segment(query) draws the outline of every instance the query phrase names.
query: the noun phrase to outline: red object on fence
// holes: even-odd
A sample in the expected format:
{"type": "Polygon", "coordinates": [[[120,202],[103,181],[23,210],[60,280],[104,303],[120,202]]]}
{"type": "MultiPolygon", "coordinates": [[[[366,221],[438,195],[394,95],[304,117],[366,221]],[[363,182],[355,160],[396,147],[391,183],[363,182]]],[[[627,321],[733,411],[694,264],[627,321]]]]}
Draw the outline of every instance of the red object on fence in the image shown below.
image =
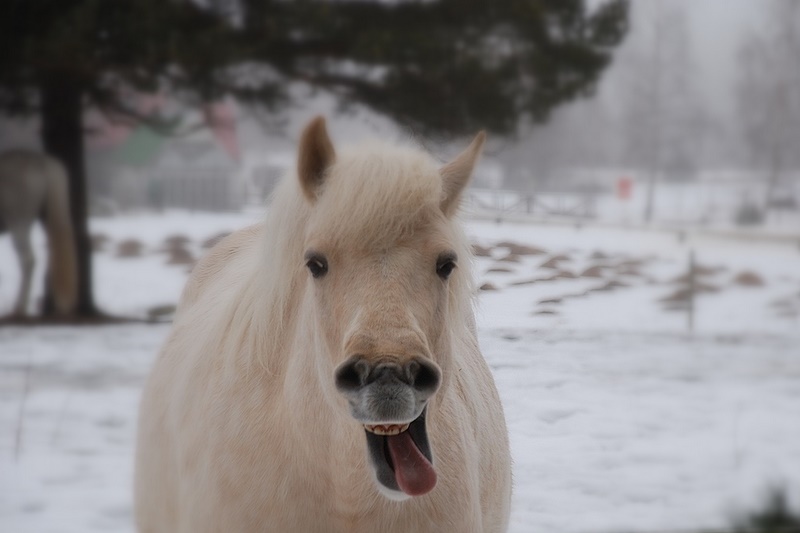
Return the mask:
{"type": "Polygon", "coordinates": [[[630,199],[631,194],[632,190],[633,180],[629,177],[620,177],[617,181],[617,195],[618,199],[622,200],[626,200],[630,199]]]}

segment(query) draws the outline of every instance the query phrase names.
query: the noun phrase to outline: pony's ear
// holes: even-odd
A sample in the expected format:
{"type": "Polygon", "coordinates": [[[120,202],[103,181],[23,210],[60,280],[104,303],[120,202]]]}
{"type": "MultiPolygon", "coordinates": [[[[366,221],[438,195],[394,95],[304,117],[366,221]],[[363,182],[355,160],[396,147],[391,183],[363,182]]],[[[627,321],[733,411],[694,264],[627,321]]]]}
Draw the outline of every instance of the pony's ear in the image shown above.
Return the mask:
{"type": "Polygon", "coordinates": [[[452,216],[458,207],[462,191],[469,181],[482,150],[487,134],[482,130],[476,136],[468,148],[447,164],[440,169],[443,185],[443,196],[440,206],[446,216],[452,216]]]}
{"type": "Polygon", "coordinates": [[[311,202],[317,200],[318,190],[324,179],[325,171],[335,162],[335,150],[327,132],[324,117],[318,116],[309,123],[304,130],[300,139],[298,161],[298,175],[303,192],[311,202]]]}

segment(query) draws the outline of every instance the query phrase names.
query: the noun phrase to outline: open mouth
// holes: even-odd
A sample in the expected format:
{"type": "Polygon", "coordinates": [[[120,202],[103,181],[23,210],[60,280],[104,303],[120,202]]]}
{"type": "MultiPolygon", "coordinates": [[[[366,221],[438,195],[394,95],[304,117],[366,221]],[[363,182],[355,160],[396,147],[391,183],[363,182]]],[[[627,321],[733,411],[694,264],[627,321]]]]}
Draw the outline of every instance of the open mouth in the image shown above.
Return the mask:
{"type": "Polygon", "coordinates": [[[419,496],[429,492],[435,487],[437,476],[432,464],[432,456],[427,434],[425,420],[426,410],[424,409],[418,418],[408,424],[364,425],[369,455],[379,482],[388,489],[402,492],[410,496],[419,496]]]}

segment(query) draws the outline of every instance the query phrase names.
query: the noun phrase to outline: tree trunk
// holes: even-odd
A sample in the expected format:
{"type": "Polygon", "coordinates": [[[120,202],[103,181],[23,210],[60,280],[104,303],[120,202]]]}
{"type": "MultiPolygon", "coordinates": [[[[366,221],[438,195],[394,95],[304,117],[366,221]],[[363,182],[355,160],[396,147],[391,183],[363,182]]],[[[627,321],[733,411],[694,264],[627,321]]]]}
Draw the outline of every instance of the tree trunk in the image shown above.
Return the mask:
{"type": "MultiPolygon", "coordinates": [[[[99,314],[94,302],[92,283],[91,245],[88,230],[88,218],[83,125],[82,85],[67,71],[49,73],[43,78],[40,85],[41,119],[41,133],[43,148],[49,154],[59,159],[64,165],[68,173],[71,214],[73,223],[78,273],[78,298],[76,314],[81,317],[94,317],[99,314]]],[[[46,291],[45,305],[44,314],[52,314],[53,309],[49,286],[46,291]]]]}

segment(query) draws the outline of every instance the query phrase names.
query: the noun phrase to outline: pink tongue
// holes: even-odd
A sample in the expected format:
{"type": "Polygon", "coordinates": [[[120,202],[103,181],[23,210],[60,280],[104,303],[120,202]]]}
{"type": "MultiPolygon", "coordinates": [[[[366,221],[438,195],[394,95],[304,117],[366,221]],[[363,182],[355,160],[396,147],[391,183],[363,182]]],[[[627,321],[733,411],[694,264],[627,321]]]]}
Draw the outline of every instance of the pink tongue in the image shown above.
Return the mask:
{"type": "Polygon", "coordinates": [[[396,480],[399,487],[403,492],[411,496],[417,496],[425,494],[433,489],[437,480],[436,472],[431,464],[418,448],[407,431],[396,435],[387,437],[389,450],[394,467],[396,480]]]}

